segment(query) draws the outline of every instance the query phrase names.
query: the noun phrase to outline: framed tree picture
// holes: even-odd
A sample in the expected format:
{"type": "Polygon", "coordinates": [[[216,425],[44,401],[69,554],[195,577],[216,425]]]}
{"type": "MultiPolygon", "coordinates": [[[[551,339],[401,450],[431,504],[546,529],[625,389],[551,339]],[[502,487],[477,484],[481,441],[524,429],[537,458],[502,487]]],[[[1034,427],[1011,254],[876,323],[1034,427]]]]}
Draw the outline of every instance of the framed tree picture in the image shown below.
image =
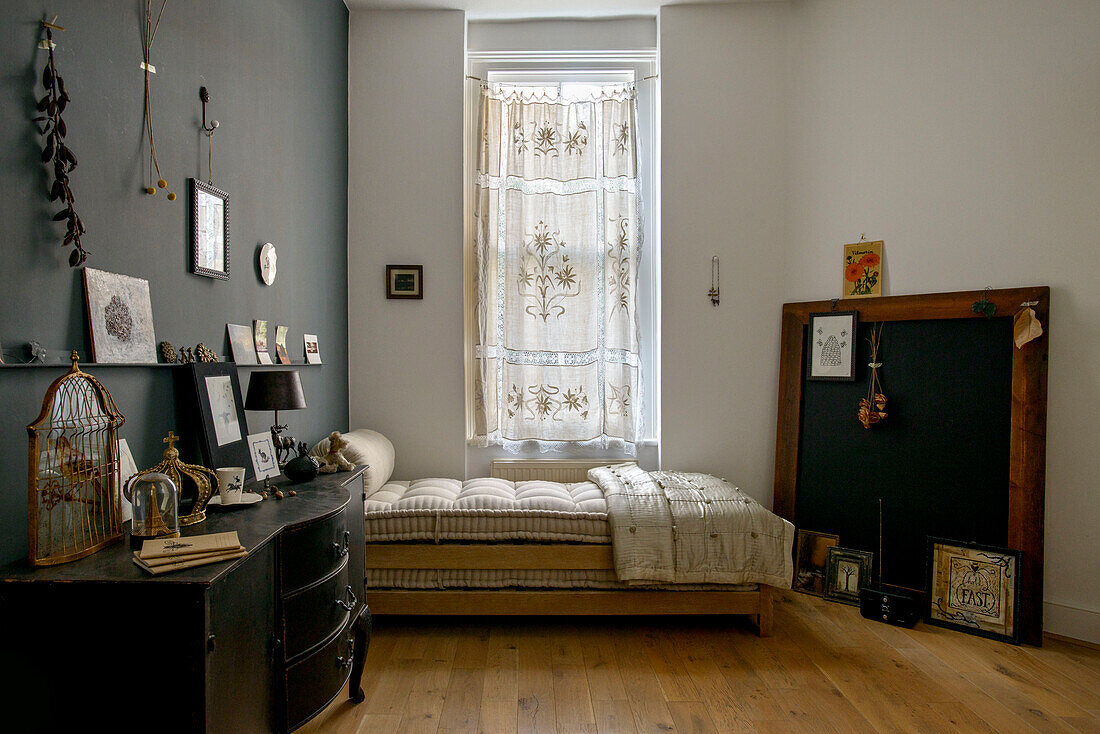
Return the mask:
{"type": "Polygon", "coordinates": [[[859,590],[870,581],[872,568],[873,553],[849,548],[829,547],[826,560],[825,581],[825,598],[856,606],[860,604],[859,590]]]}
{"type": "Polygon", "coordinates": [[[201,434],[199,441],[205,466],[212,469],[220,467],[248,467],[251,463],[250,454],[247,442],[247,427],[236,364],[231,362],[195,363],[189,365],[193,380],[201,434]]]}
{"type": "Polygon", "coordinates": [[[213,278],[230,279],[230,223],[229,194],[201,180],[190,178],[190,207],[192,234],[192,273],[213,278]]]}
{"type": "Polygon", "coordinates": [[[929,623],[1016,644],[1020,643],[1020,631],[1017,622],[1020,594],[1019,574],[1022,556],[1022,551],[930,537],[928,541],[928,577],[929,599],[925,618],[929,623]]]}

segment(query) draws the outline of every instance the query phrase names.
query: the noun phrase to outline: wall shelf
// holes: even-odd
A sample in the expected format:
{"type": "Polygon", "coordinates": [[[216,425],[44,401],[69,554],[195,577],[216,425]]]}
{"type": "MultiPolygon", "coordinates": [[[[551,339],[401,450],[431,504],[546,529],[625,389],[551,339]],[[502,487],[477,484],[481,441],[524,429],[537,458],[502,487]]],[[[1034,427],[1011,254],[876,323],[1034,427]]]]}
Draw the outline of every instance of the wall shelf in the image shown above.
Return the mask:
{"type": "MultiPolygon", "coordinates": [[[[90,369],[111,368],[175,368],[187,366],[183,363],[97,363],[80,361],[79,366],[86,371],[90,369]]],[[[71,366],[71,360],[66,359],[65,361],[47,362],[13,363],[6,362],[0,365],[0,369],[37,368],[67,368],[71,366]]],[[[237,366],[242,368],[283,369],[299,367],[319,367],[325,365],[302,362],[293,362],[289,364],[238,364],[237,366]]],[[[224,362],[227,360],[218,360],[224,362]]]]}

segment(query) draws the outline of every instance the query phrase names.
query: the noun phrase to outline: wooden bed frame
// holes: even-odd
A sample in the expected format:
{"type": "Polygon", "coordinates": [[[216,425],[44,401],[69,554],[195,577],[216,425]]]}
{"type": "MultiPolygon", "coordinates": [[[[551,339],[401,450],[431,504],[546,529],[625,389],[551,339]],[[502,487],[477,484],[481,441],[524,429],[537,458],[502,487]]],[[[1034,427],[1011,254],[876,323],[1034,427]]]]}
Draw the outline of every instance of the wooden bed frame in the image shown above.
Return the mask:
{"type": "MultiPolygon", "coordinates": [[[[368,589],[368,603],[373,614],[432,615],[636,615],[659,614],[753,614],[761,637],[771,636],[773,624],[773,589],[760,584],[755,591],[697,591],[560,589],[544,590],[489,589],[483,590],[438,590],[430,589],[384,590],[368,589]]],[[[366,565],[368,569],[505,569],[514,570],[559,569],[614,570],[613,552],[611,544],[562,544],[366,543],[366,565]]]]}

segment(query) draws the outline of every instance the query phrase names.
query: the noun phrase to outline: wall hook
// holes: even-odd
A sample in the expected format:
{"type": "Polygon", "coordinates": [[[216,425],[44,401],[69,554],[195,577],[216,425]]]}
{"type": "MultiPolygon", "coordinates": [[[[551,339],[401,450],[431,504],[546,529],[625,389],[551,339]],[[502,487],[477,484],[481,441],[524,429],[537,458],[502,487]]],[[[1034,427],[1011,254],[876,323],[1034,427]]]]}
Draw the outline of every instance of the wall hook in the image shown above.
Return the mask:
{"type": "Polygon", "coordinates": [[[219,127],[219,121],[213,120],[207,125],[206,106],[210,101],[210,96],[206,86],[201,86],[199,94],[202,105],[203,115],[202,128],[209,134],[219,127]]]}
{"type": "Polygon", "coordinates": [[[711,300],[714,307],[719,306],[720,296],[719,271],[719,257],[715,254],[712,258],[712,283],[708,295],[711,300]]]}

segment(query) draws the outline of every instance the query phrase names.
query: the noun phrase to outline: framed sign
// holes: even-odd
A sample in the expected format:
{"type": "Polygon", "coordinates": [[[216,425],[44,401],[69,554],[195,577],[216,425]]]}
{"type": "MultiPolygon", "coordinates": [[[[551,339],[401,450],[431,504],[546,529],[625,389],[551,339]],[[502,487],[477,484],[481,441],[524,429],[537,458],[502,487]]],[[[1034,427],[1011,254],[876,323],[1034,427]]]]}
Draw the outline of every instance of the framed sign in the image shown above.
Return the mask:
{"type": "Polygon", "coordinates": [[[270,432],[266,431],[259,433],[247,435],[248,446],[255,475],[255,479],[259,481],[279,476],[281,472],[276,459],[276,453],[270,432]]]}
{"type": "Polygon", "coordinates": [[[854,362],[858,313],[854,311],[840,312],[811,313],[808,320],[810,341],[808,350],[807,379],[814,380],[855,381],[854,362]]]}
{"type": "Polygon", "coordinates": [[[1022,557],[1022,551],[928,537],[928,575],[929,601],[926,612],[926,622],[1016,644],[1020,643],[1020,632],[1017,617],[1020,595],[1019,571],[1022,557]]]}
{"type": "Polygon", "coordinates": [[[192,273],[213,278],[228,279],[230,275],[230,229],[229,194],[210,184],[191,177],[190,181],[191,195],[190,199],[192,234],[192,273]]]}
{"type": "Polygon", "coordinates": [[[419,265],[386,265],[386,298],[391,299],[423,299],[423,286],[422,282],[423,266],[419,265]]]}

